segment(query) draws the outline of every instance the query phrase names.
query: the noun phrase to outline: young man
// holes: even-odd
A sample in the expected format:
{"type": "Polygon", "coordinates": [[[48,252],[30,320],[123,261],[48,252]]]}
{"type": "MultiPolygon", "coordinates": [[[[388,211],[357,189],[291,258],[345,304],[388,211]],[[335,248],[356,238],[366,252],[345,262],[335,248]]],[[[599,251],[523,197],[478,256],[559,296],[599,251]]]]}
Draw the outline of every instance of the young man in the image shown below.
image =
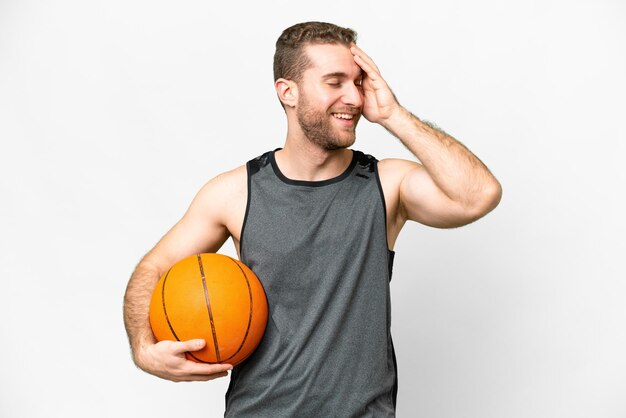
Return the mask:
{"type": "Polygon", "coordinates": [[[309,22],[290,27],[278,38],[274,61],[275,89],[287,116],[288,130],[284,147],[251,160],[247,164],[213,178],[200,190],[183,217],[140,262],[130,280],[125,298],[125,321],[136,364],[147,372],[173,381],[208,380],[227,375],[230,365],[199,364],[185,360],[184,352],[202,349],[204,340],[155,343],[148,321],[149,300],[157,279],[175,262],[192,254],[218,251],[228,237],[232,238],[242,261],[254,270],[262,281],[268,297],[270,316],[263,342],[248,360],[234,369],[226,399],[226,416],[247,417],[394,416],[397,375],[390,329],[389,285],[395,240],[407,219],[442,229],[461,226],[483,217],[500,202],[501,186],[477,157],[453,138],[413,116],[399,104],[373,61],[355,44],[356,32],[327,23],[309,22]],[[349,148],[355,141],[355,128],[361,116],[386,128],[410,150],[422,164],[398,159],[380,160],[349,148]]]}

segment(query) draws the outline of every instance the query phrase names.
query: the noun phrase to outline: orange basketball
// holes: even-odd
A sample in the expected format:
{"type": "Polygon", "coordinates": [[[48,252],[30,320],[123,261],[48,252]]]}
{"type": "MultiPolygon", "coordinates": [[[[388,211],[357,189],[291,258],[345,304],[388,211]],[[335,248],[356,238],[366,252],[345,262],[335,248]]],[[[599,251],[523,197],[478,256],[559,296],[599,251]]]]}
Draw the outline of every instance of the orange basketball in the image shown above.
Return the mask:
{"type": "Polygon", "coordinates": [[[188,257],[178,262],[160,278],[153,293],[150,306],[150,323],[157,341],[167,340],[182,341],[199,338],[206,340],[206,346],[201,350],[186,354],[188,359],[204,363],[225,363],[236,365],[245,360],[256,348],[260,342],[265,330],[268,314],[267,300],[262,285],[254,273],[245,265],[236,259],[223,255],[211,253],[206,253],[188,257]]]}

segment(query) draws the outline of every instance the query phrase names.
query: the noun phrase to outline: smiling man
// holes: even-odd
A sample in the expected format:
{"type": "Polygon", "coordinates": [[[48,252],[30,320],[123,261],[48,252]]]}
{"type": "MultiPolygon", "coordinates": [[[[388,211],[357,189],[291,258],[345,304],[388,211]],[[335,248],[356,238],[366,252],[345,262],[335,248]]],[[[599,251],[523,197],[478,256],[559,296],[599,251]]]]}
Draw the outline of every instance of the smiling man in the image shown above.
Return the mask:
{"type": "Polygon", "coordinates": [[[209,380],[227,375],[230,365],[199,364],[186,360],[183,353],[203,348],[204,340],[154,342],[147,316],[150,296],[158,278],[174,263],[194,253],[216,252],[230,236],[242,261],[253,269],[262,282],[268,298],[270,316],[264,338],[253,356],[233,370],[226,398],[226,417],[395,417],[397,370],[390,328],[390,282],[396,237],[407,220],[439,228],[459,227],[479,219],[497,206],[502,192],[499,183],[480,160],[454,138],[415,117],[399,104],[374,62],[356,44],[356,32],[327,23],[307,22],[288,27],[277,40],[274,62],[275,90],[287,116],[288,130],[283,149],[268,152],[231,171],[218,175],[201,189],[182,218],[141,261],[130,279],[125,298],[125,322],[136,365],[151,374],[175,381],[209,380]],[[384,127],[410,150],[420,162],[397,159],[380,160],[350,148],[355,142],[355,129],[361,117],[384,127]]]}

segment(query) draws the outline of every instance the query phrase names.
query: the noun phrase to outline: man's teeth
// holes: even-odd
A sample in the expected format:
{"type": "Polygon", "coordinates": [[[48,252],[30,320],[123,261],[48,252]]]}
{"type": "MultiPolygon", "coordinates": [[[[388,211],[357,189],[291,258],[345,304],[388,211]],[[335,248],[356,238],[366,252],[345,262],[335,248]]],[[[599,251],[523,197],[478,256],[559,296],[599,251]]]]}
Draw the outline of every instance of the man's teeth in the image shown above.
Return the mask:
{"type": "Polygon", "coordinates": [[[353,115],[349,114],[334,113],[333,116],[338,117],[336,118],[346,119],[350,120],[353,119],[353,115]]]}

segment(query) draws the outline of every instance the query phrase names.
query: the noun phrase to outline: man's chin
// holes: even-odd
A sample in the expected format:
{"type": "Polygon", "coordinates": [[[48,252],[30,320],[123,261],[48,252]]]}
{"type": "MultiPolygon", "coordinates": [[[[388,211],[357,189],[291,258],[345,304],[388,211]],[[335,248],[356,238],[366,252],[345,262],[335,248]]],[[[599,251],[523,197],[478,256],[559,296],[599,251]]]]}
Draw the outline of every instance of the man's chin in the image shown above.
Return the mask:
{"type": "Polygon", "coordinates": [[[342,138],[337,140],[333,142],[334,147],[335,145],[335,150],[347,149],[353,145],[354,145],[356,139],[354,135],[352,137],[348,138],[342,138]]]}
{"type": "Polygon", "coordinates": [[[305,132],[305,136],[309,139],[310,142],[327,151],[334,151],[348,148],[354,144],[356,139],[356,136],[353,128],[348,129],[332,127],[324,132],[305,132]]]}

